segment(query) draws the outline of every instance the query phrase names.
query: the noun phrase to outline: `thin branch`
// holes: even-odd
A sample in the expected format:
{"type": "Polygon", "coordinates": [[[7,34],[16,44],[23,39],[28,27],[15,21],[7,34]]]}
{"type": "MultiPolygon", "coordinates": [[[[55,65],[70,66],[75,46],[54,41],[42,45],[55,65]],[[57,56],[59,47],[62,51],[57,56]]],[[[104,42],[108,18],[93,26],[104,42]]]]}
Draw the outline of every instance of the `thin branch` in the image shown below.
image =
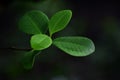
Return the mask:
{"type": "Polygon", "coordinates": [[[9,50],[22,51],[29,51],[33,49],[29,48],[20,48],[12,47],[9,47],[5,48],[0,48],[0,50],[9,50]]]}

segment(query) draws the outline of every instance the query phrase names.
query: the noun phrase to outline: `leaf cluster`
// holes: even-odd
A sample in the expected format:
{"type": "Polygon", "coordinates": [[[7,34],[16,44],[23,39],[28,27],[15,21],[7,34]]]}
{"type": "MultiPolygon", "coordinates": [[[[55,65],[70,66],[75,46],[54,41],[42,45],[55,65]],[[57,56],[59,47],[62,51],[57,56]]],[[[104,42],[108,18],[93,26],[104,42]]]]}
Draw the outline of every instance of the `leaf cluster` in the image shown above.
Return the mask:
{"type": "Polygon", "coordinates": [[[66,53],[70,55],[79,57],[80,56],[86,56],[94,52],[95,48],[94,43],[89,39],[85,37],[76,36],[60,37],[53,39],[52,40],[52,36],[53,34],[62,30],[66,27],[71,19],[72,15],[72,11],[70,10],[63,10],[56,13],[49,19],[46,14],[40,11],[35,10],[33,11],[28,12],[23,16],[22,16],[19,22],[19,29],[26,33],[31,35],[32,34],[30,41],[30,46],[31,44],[32,51],[25,53],[24,57],[23,58],[22,62],[25,68],[28,69],[32,68],[34,61],[34,59],[37,53],[34,51],[41,51],[49,47],[53,44],[54,45],[66,53]],[[49,35],[45,34],[48,32],[46,31],[49,31],[49,35]]]}

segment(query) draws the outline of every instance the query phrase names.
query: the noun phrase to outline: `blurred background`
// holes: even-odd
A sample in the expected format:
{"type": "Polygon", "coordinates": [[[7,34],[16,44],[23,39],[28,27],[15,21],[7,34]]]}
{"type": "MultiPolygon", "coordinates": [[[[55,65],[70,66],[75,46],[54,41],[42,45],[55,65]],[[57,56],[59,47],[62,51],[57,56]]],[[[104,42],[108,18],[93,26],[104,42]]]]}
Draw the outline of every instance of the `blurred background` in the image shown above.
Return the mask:
{"type": "Polygon", "coordinates": [[[119,80],[120,78],[120,24],[120,4],[114,1],[105,2],[100,0],[93,1],[85,0],[31,0],[0,0],[0,80],[119,80]],[[50,18],[56,12],[64,9],[68,9],[72,10],[73,14],[73,16],[68,26],[63,30],[55,34],[54,36],[84,36],[89,38],[93,40],[95,44],[96,48],[96,51],[92,54],[88,56],[84,57],[74,57],[69,55],[65,53],[53,46],[49,48],[44,51],[38,56],[36,58],[34,66],[31,70],[26,70],[19,64],[20,54],[22,54],[22,51],[15,51],[8,49],[4,49],[13,46],[20,48],[28,48],[30,47],[29,42],[30,36],[24,33],[18,29],[18,22],[20,17],[26,12],[33,10],[38,10],[42,11],[47,14],[50,18]]]}

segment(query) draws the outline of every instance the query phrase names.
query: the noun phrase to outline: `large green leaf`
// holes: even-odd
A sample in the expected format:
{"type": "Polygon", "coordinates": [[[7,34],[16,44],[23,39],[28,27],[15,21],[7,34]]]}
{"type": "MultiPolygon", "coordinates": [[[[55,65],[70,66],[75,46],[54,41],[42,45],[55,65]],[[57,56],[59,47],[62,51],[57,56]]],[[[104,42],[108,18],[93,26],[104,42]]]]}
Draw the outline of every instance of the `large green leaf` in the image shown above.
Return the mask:
{"type": "Polygon", "coordinates": [[[90,39],[83,37],[59,37],[61,38],[56,38],[53,42],[53,44],[59,48],[60,49],[69,54],[73,56],[86,56],[94,52],[95,48],[94,44],[90,39]]]}
{"type": "Polygon", "coordinates": [[[30,51],[28,52],[27,52],[22,55],[21,62],[24,68],[27,69],[31,69],[33,66],[35,58],[35,56],[39,54],[41,52],[39,51],[40,52],[36,51],[30,51]]]}
{"type": "Polygon", "coordinates": [[[31,45],[31,47],[35,50],[42,50],[49,47],[52,43],[52,39],[48,36],[44,34],[36,34],[32,36],[30,41],[31,45]]]}
{"type": "Polygon", "coordinates": [[[64,29],[69,22],[72,16],[72,14],[71,10],[63,10],[58,12],[54,15],[53,15],[49,22],[49,26],[48,24],[50,35],[51,35],[56,32],[60,31],[60,30],[64,29]]]}
{"type": "Polygon", "coordinates": [[[27,13],[20,19],[19,24],[19,28],[26,33],[30,34],[34,34],[45,33],[48,27],[48,23],[49,19],[48,18],[43,12],[39,11],[31,11],[27,13]]]}

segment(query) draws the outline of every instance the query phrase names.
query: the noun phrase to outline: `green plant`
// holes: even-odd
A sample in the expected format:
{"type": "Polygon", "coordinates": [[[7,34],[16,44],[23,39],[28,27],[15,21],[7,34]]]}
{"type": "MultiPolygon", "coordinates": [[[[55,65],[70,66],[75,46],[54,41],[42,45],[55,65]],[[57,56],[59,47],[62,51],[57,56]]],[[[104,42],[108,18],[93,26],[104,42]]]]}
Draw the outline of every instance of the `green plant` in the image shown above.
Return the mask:
{"type": "Polygon", "coordinates": [[[72,14],[71,10],[64,10],[60,11],[53,15],[51,19],[49,20],[47,16],[42,12],[40,11],[35,11],[35,10],[27,13],[20,19],[19,24],[19,28],[26,33],[31,34],[32,34],[32,36],[30,40],[30,43],[32,50],[24,54],[22,61],[24,68],[28,69],[32,68],[34,61],[35,56],[39,54],[39,51],[43,51],[42,50],[47,48],[51,46],[52,43],[54,45],[63,51],[70,55],[79,57],[80,56],[86,56],[94,52],[95,48],[94,43],[89,39],[85,37],[81,37],[77,36],[73,37],[63,37],[52,39],[52,35],[57,32],[60,31],[66,27],[70,20],[72,16],[72,14]],[[49,37],[46,33],[48,29],[49,31],[49,37]]]}

